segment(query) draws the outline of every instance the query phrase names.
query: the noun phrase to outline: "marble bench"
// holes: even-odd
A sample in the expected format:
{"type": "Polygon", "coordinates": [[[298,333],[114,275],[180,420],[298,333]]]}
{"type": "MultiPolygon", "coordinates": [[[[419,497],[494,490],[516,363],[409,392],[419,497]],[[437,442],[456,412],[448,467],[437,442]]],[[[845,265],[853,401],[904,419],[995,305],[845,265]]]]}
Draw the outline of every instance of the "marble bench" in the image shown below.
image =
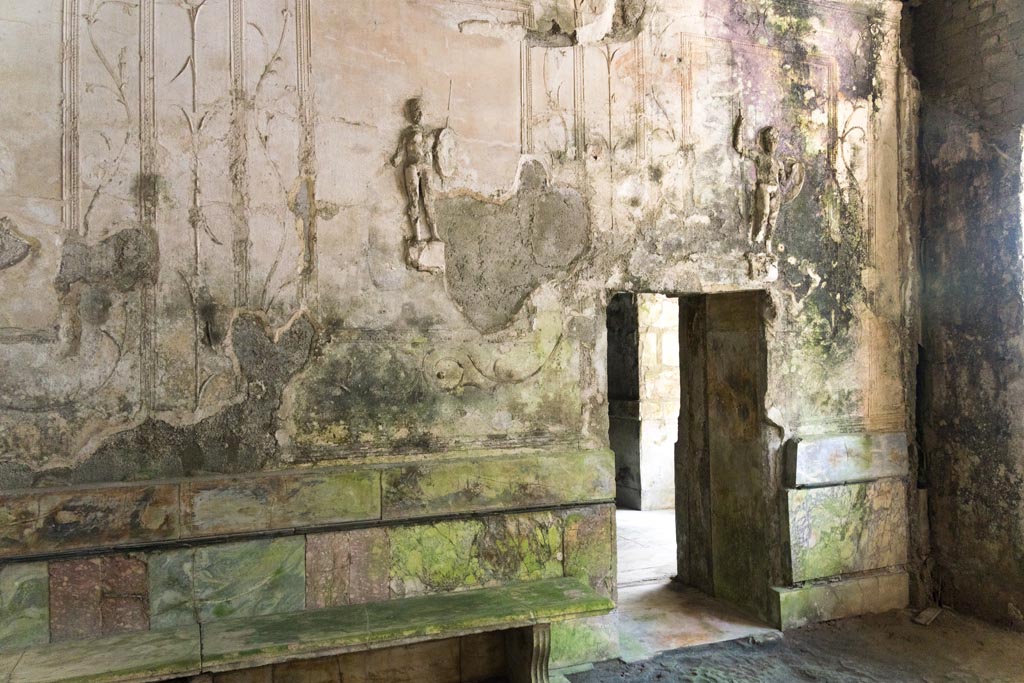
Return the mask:
{"type": "Polygon", "coordinates": [[[166,631],[151,631],[50,645],[0,653],[0,681],[7,683],[47,683],[60,681],[86,683],[118,683],[164,680],[254,667],[496,631],[505,631],[509,682],[514,683],[547,683],[550,629],[553,622],[606,614],[614,608],[614,603],[575,578],[559,578],[491,588],[292,613],[223,620],[166,631]]]}

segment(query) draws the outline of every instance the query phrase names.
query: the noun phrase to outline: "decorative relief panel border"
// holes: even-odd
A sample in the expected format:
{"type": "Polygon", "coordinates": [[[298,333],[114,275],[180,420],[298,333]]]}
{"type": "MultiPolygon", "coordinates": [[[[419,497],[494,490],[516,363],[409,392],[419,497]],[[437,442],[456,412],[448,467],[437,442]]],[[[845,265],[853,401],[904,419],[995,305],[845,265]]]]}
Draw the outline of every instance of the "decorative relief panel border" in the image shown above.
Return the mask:
{"type": "Polygon", "coordinates": [[[63,43],[62,66],[62,184],[64,227],[67,234],[78,235],[81,229],[80,196],[80,168],[79,153],[80,143],[79,120],[79,72],[80,50],[79,31],[80,11],[79,0],[64,0],[62,19],[62,37],[63,43]]]}

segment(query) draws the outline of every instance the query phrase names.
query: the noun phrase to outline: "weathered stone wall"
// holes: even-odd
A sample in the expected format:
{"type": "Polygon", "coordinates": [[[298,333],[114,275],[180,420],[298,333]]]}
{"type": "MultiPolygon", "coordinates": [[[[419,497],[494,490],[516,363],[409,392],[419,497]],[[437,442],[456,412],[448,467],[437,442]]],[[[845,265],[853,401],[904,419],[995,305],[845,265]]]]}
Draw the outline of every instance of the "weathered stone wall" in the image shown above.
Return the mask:
{"type": "MultiPolygon", "coordinates": [[[[886,1],[552,0],[179,0],[15,0],[0,8],[6,96],[0,106],[0,571],[35,596],[30,603],[0,599],[21,644],[85,633],[67,613],[59,564],[76,556],[116,558],[129,548],[151,570],[165,554],[191,548],[196,583],[219,577],[237,543],[254,576],[289,576],[288,597],[258,608],[281,611],[316,607],[334,583],[294,570],[318,534],[372,529],[388,538],[386,580],[369,597],[452,591],[560,572],[582,576],[612,594],[613,526],[594,522],[594,552],[552,558],[542,542],[571,535],[565,515],[604,516],[614,495],[608,436],[605,311],[609,291],[687,294],[763,290],[765,383],[751,419],[762,445],[756,464],[769,514],[764,550],[777,560],[786,554],[782,443],[824,434],[890,434],[907,430],[912,229],[905,219],[908,91],[899,52],[900,3],[886,1]],[[483,515],[521,544],[488,541],[483,515]],[[554,516],[543,532],[521,515],[554,516]],[[775,151],[759,129],[770,124],[779,132],[775,151]],[[266,559],[259,548],[273,543],[291,549],[266,559]],[[509,546],[525,548],[521,563],[506,564],[509,546]],[[757,215],[774,224],[773,235],[758,235],[757,215]],[[760,209],[754,163],[733,146],[761,163],[760,209]],[[407,100],[422,95],[423,123],[407,100]]],[[[554,636],[555,659],[564,664],[605,656],[616,646],[605,623],[560,625],[554,636]]],[[[117,630],[152,625],[157,590],[100,593],[99,624],[108,600],[117,630]]],[[[887,568],[898,554],[887,551],[830,566],[832,581],[887,568]]],[[[773,575],[757,577],[759,603],[776,581],[803,590],[777,561],[773,575]]],[[[194,620],[219,616],[198,598],[180,612],[194,620]]],[[[108,562],[136,574],[137,563],[108,562]]]]}
{"type": "Polygon", "coordinates": [[[922,163],[925,197],[922,229],[925,325],[920,414],[929,495],[934,567],[932,583],[937,598],[947,605],[1024,628],[1024,436],[1021,407],[1024,396],[1024,325],[1021,178],[1021,127],[1024,122],[1024,6],[1014,2],[951,2],[928,0],[914,15],[915,58],[923,89],[922,163]]]}
{"type": "Polygon", "coordinates": [[[640,484],[641,510],[674,509],[675,488],[674,484],[675,444],[677,440],[681,390],[679,308],[678,300],[658,294],[640,294],[639,299],[640,341],[639,347],[641,395],[639,405],[639,417],[641,422],[640,445],[640,484]]]}
{"type": "Polygon", "coordinates": [[[616,457],[616,498],[619,506],[640,510],[670,509],[674,507],[674,467],[681,393],[679,307],[677,300],[660,294],[641,293],[634,295],[616,295],[608,307],[609,440],[616,457]]]}

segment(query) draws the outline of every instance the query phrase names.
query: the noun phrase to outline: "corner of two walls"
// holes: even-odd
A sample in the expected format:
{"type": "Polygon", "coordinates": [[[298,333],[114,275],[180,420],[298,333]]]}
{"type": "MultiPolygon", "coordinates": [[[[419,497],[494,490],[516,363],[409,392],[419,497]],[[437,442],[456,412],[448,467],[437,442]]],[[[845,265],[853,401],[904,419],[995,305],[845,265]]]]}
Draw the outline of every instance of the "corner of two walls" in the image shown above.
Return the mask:
{"type": "Polygon", "coordinates": [[[931,532],[931,557],[925,567],[934,597],[939,603],[1017,628],[1024,628],[1024,427],[1024,249],[1022,211],[1022,125],[1024,121],[1024,61],[1019,56],[1024,45],[1024,9],[1017,2],[954,3],[938,0],[924,4],[914,12],[915,62],[922,82],[921,162],[924,204],[922,227],[923,315],[924,323],[918,409],[931,532]]]}

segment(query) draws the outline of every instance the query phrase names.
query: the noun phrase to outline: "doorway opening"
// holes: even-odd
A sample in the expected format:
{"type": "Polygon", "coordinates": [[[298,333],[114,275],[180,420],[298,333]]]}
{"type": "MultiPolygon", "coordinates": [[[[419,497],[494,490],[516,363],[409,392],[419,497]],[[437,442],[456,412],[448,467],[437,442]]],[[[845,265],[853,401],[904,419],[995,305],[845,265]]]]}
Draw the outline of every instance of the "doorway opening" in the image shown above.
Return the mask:
{"type": "Polygon", "coordinates": [[[643,659],[671,649],[775,632],[763,623],[770,619],[769,590],[773,577],[768,542],[771,525],[764,425],[762,417],[766,372],[762,311],[766,303],[763,291],[709,295],[676,296],[654,293],[620,293],[610,297],[607,312],[608,356],[609,440],[615,454],[618,552],[619,626],[624,659],[643,659]]]}

